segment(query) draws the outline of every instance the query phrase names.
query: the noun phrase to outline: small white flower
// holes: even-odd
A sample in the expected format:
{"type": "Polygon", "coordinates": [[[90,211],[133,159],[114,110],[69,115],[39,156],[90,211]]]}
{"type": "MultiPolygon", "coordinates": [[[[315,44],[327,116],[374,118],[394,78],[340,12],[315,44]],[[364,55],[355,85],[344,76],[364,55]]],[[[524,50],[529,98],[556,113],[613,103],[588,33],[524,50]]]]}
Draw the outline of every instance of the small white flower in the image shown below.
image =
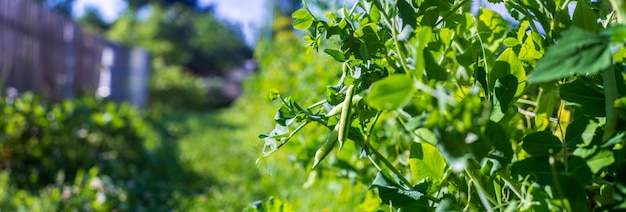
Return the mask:
{"type": "Polygon", "coordinates": [[[103,204],[106,200],[106,195],[102,192],[98,192],[96,195],[96,202],[99,204],[103,204]]]}
{"type": "Polygon", "coordinates": [[[90,182],[90,187],[95,190],[97,189],[101,189],[103,184],[102,185],[102,181],[98,178],[93,178],[90,182]]]}
{"type": "Polygon", "coordinates": [[[468,144],[470,144],[476,141],[477,139],[478,141],[478,136],[475,134],[470,132],[465,139],[465,142],[468,144]]]}

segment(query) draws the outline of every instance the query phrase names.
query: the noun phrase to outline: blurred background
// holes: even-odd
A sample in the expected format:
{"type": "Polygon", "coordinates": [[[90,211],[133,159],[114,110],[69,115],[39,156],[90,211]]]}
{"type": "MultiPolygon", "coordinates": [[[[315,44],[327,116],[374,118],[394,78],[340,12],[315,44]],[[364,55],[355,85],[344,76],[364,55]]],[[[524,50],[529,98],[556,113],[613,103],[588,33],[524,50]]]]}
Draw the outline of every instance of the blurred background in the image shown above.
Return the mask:
{"type": "MultiPolygon", "coordinates": [[[[272,156],[259,159],[264,143],[257,136],[274,128],[273,118],[280,104],[269,100],[270,90],[276,90],[284,96],[290,96],[305,105],[311,100],[323,97],[326,85],[333,84],[340,73],[340,64],[304,47],[304,32],[293,32],[291,13],[302,6],[298,0],[0,0],[0,211],[169,211],[173,210],[228,211],[254,210],[255,206],[270,204],[305,211],[335,210],[339,211],[376,210],[381,206],[377,197],[364,183],[372,179],[360,179],[357,173],[327,174],[326,170],[338,169],[339,163],[328,163],[311,172],[311,158],[325,137],[298,137],[272,156]]],[[[306,1],[316,11],[337,11],[345,1],[306,1]]]]}

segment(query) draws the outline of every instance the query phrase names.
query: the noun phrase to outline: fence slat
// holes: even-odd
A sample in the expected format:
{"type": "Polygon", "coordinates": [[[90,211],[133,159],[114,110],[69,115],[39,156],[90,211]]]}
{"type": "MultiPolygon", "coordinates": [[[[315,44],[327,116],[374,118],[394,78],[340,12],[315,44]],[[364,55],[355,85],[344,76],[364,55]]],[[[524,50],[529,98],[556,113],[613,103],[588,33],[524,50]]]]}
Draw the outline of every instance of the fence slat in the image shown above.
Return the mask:
{"type": "Polygon", "coordinates": [[[95,95],[98,88],[105,87],[112,91],[110,98],[119,101],[129,101],[136,105],[142,106],[145,102],[149,61],[148,53],[140,49],[130,48],[107,41],[101,37],[87,32],[71,20],[61,15],[47,9],[31,0],[0,0],[0,82],[1,96],[9,87],[16,88],[19,92],[32,91],[47,97],[49,101],[57,101],[79,95],[90,94],[95,95]],[[102,65],[103,49],[114,49],[112,53],[115,58],[107,68],[102,65]],[[104,69],[113,74],[111,80],[100,80],[100,72],[104,69]],[[134,58],[129,58],[131,50],[134,58]],[[136,78],[143,75],[143,79],[136,78]]]}

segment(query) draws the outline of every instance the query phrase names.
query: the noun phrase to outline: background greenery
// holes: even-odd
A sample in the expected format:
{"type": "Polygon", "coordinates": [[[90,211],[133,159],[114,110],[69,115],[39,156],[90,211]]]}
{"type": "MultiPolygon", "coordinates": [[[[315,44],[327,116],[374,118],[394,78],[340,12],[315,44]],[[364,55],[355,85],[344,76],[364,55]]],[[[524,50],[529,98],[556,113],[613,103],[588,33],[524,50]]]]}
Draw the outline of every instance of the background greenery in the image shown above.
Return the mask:
{"type": "MultiPolygon", "coordinates": [[[[270,101],[268,92],[273,89],[301,98],[323,91],[335,74],[331,69],[342,69],[326,56],[314,53],[308,55],[301,38],[292,32],[290,14],[294,6],[286,6],[274,21],[271,39],[258,43],[254,55],[260,66],[260,71],[250,76],[244,83],[244,94],[229,107],[217,109],[225,104],[219,91],[220,83],[199,77],[192,67],[189,57],[201,58],[234,45],[243,44],[242,39],[229,40],[238,44],[222,43],[222,37],[207,40],[205,30],[193,38],[172,36],[162,33],[180,27],[200,27],[198,23],[212,23],[201,27],[207,30],[220,27],[213,17],[183,4],[143,3],[155,7],[156,13],[143,22],[134,18],[131,11],[113,24],[100,23],[92,28],[106,32],[110,38],[146,48],[154,55],[153,74],[150,83],[150,105],[142,111],[127,104],[119,104],[91,97],[84,97],[56,103],[47,102],[30,93],[3,97],[0,106],[1,117],[0,156],[2,170],[0,174],[0,210],[21,211],[91,210],[98,211],[164,211],[168,210],[239,211],[260,200],[281,199],[295,208],[346,210],[370,210],[378,208],[379,202],[373,191],[367,191],[367,186],[343,176],[321,170],[313,174],[295,155],[288,152],[275,154],[271,157],[260,159],[263,141],[258,139],[258,134],[273,127],[273,116],[279,105],[270,101]],[[181,12],[180,17],[170,25],[163,23],[162,12],[170,11],[181,12]],[[203,56],[187,51],[191,45],[213,50],[203,56]],[[189,21],[201,16],[203,21],[189,21]],[[210,42],[226,46],[211,46],[210,42]]],[[[234,61],[220,60],[229,64],[215,64],[216,69],[208,75],[222,75],[242,60],[236,57],[234,61]]],[[[286,146],[298,152],[305,145],[304,141],[300,144],[286,146]]],[[[239,37],[226,26],[224,37],[239,37]]],[[[85,15],[82,20],[87,24],[98,24],[97,15],[90,22],[85,15]]],[[[232,52],[245,58],[251,56],[246,53],[232,52]]],[[[307,147],[310,155],[314,147],[307,147]]]]}
{"type": "MultiPolygon", "coordinates": [[[[234,27],[216,21],[209,8],[197,8],[196,1],[130,1],[130,10],[111,26],[85,16],[83,22],[119,41],[144,47],[154,55],[154,72],[150,86],[150,105],[142,110],[90,96],[51,104],[30,93],[3,97],[0,106],[0,163],[0,209],[12,211],[52,210],[137,211],[199,210],[208,211],[287,211],[300,210],[375,211],[379,210],[474,211],[509,210],[552,211],[624,210],[626,160],[624,144],[624,47],[623,6],[608,1],[578,2],[571,17],[567,1],[507,1],[505,5],[519,23],[513,27],[494,11],[481,8],[474,17],[468,13],[470,1],[358,1],[351,7],[316,1],[315,8],[298,9],[297,1],[276,1],[277,14],[265,37],[251,53],[234,27]],[[200,76],[223,76],[252,53],[260,68],[243,83],[245,93],[229,107],[223,107],[218,84],[200,76]],[[232,43],[205,39],[214,27],[219,37],[237,37],[232,43]],[[136,17],[138,9],[150,7],[153,15],[144,19],[136,17]],[[213,60],[217,51],[242,56],[213,60]],[[292,26],[306,32],[293,34],[292,26]]],[[[64,9],[63,4],[50,4],[54,8],[64,9]]]]}

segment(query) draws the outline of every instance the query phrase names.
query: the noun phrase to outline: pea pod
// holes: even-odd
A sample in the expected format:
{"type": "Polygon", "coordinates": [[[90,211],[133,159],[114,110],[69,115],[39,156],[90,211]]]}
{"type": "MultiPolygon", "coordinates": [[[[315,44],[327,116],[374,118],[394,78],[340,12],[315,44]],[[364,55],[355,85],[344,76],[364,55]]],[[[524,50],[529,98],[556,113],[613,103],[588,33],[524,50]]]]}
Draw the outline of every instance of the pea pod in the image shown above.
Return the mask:
{"type": "Polygon", "coordinates": [[[344,105],[339,122],[338,135],[338,139],[340,146],[339,145],[339,150],[340,152],[343,146],[343,145],[347,138],[348,132],[351,122],[350,117],[350,113],[352,102],[352,98],[354,94],[354,85],[352,84],[347,88],[346,93],[346,95],[344,101],[344,105]]]}
{"type": "MultiPolygon", "coordinates": [[[[343,110],[344,104],[345,106],[345,101],[341,103],[340,103],[331,109],[331,110],[324,116],[329,117],[340,114],[343,110]]],[[[354,94],[352,98],[351,102],[356,102],[360,101],[363,97],[357,94],[354,94]]]]}
{"type": "Polygon", "coordinates": [[[617,98],[617,87],[615,79],[616,75],[614,70],[612,66],[603,71],[603,81],[605,93],[606,121],[603,138],[602,140],[605,141],[609,140],[614,133],[617,125],[618,116],[614,105],[617,98]]]}
{"type": "Polygon", "coordinates": [[[312,168],[315,168],[328,154],[334,147],[337,142],[338,138],[338,133],[335,129],[330,132],[329,136],[323,146],[319,148],[315,154],[314,160],[312,168]]]}

